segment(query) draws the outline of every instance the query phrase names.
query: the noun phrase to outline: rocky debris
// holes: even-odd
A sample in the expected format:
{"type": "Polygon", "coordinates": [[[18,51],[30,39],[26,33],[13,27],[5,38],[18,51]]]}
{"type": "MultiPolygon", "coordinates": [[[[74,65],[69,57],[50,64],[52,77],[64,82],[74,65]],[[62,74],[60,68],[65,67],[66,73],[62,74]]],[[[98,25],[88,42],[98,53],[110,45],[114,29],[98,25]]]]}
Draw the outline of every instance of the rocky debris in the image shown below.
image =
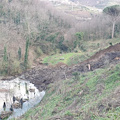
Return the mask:
{"type": "Polygon", "coordinates": [[[101,50],[88,59],[85,61],[83,62],[96,61],[102,57],[107,53],[115,53],[120,51],[120,43],[117,44],[112,46],[111,46],[103,50],[101,50]]]}
{"type": "Polygon", "coordinates": [[[120,59],[116,59],[116,57],[120,57],[120,51],[116,51],[118,52],[105,53],[103,56],[98,59],[96,58],[95,60],[89,59],[79,64],[75,65],[68,69],[67,74],[69,76],[74,72],[89,72],[91,70],[92,71],[96,69],[105,67],[105,66],[110,64],[111,63],[115,63],[120,61],[120,59]]]}
{"type": "Polygon", "coordinates": [[[15,97],[15,99],[16,101],[20,101],[20,98],[19,97],[15,97]]]}
{"type": "Polygon", "coordinates": [[[66,78],[65,75],[65,68],[66,70],[65,66],[58,67],[54,67],[50,66],[52,67],[44,67],[39,69],[37,68],[38,69],[33,69],[29,71],[26,73],[25,73],[24,77],[25,75],[25,79],[30,80],[30,82],[31,82],[36,85],[36,87],[40,90],[45,90],[47,87],[47,85],[55,81],[56,80],[62,80],[66,78]]]}
{"type": "Polygon", "coordinates": [[[0,118],[3,119],[4,119],[10,116],[13,112],[11,111],[2,111],[0,115],[0,118]]]}
{"type": "Polygon", "coordinates": [[[11,80],[16,78],[13,76],[5,76],[7,77],[2,77],[1,80],[11,80]]]}
{"type": "Polygon", "coordinates": [[[76,65],[70,66],[70,67],[63,63],[60,63],[54,66],[49,66],[41,65],[37,67],[32,69],[24,74],[24,78],[28,80],[34,84],[35,84],[37,88],[41,91],[47,89],[47,86],[51,83],[52,83],[57,80],[64,80],[68,78],[68,79],[72,77],[73,73],[77,72],[79,73],[92,71],[96,69],[105,67],[106,65],[110,65],[112,62],[112,64],[120,62],[120,59],[117,58],[120,58],[120,44],[115,44],[117,45],[111,46],[109,48],[102,50],[98,52],[94,55],[88,59],[76,65]]]}
{"type": "Polygon", "coordinates": [[[30,92],[35,92],[35,89],[31,89],[33,88],[29,89],[30,92]]]}
{"type": "Polygon", "coordinates": [[[13,108],[17,109],[20,108],[21,108],[21,104],[18,102],[16,102],[12,104],[13,108]]]}
{"type": "MultiPolygon", "coordinates": [[[[21,98],[17,97],[15,97],[15,100],[19,102],[21,98]]],[[[23,102],[25,102],[29,100],[30,99],[27,98],[23,99],[23,102]]]]}
{"type": "Polygon", "coordinates": [[[64,60],[64,56],[63,58],[60,58],[60,60],[64,60]]]}
{"type": "Polygon", "coordinates": [[[43,59],[39,58],[35,60],[35,63],[38,65],[45,65],[43,63],[43,59]]]}

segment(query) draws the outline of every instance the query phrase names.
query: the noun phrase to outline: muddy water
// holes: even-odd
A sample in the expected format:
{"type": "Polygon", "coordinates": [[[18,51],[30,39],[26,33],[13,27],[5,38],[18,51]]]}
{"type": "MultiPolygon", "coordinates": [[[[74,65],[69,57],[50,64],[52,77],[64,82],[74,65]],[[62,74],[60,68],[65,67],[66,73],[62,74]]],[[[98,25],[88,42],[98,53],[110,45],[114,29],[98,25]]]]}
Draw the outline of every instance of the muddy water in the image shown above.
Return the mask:
{"type": "Polygon", "coordinates": [[[13,115],[8,118],[8,119],[20,116],[23,114],[32,107],[33,107],[40,102],[43,97],[45,94],[45,92],[44,91],[40,92],[39,91],[34,85],[35,84],[33,84],[28,81],[22,80],[18,78],[15,79],[11,81],[0,81],[0,114],[3,110],[3,104],[5,101],[6,105],[6,111],[9,111],[10,107],[13,103],[13,96],[14,96],[18,99],[14,101],[16,102],[14,103],[19,103],[19,102],[21,98],[27,102],[24,102],[22,108],[20,108],[14,109],[13,115]]]}

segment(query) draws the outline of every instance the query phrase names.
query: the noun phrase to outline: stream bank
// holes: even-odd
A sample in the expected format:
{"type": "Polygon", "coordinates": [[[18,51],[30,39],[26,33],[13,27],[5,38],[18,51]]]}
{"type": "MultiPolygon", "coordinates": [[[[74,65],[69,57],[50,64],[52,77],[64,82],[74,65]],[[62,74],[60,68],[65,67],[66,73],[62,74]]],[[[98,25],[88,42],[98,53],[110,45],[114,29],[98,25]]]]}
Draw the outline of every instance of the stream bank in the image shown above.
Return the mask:
{"type": "Polygon", "coordinates": [[[34,86],[35,85],[29,82],[30,81],[23,80],[19,78],[14,78],[16,79],[4,81],[0,81],[0,87],[1,85],[0,92],[0,118],[3,119],[7,117],[9,117],[8,120],[12,118],[16,118],[19,117],[29,110],[29,109],[33,107],[41,101],[45,94],[45,91],[39,92],[39,90],[34,86]]]}

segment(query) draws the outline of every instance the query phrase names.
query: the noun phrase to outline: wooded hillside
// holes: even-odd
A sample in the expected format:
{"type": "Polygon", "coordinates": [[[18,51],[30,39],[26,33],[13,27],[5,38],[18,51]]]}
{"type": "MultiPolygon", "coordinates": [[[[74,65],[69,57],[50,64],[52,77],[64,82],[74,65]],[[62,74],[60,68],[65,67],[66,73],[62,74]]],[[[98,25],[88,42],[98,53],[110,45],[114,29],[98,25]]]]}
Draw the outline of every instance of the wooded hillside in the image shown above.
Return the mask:
{"type": "MultiPolygon", "coordinates": [[[[28,69],[35,64],[36,59],[43,55],[53,54],[65,52],[69,52],[73,51],[74,52],[83,51],[83,52],[87,51],[86,46],[84,46],[83,42],[103,39],[110,39],[111,37],[112,26],[109,18],[102,14],[97,14],[85,9],[77,7],[74,9],[68,9],[67,12],[62,9],[58,9],[52,5],[52,3],[44,1],[32,0],[5,0],[7,1],[1,0],[0,3],[0,67],[0,74],[14,74],[21,73],[25,68],[25,58],[27,58],[28,69]],[[86,11],[89,12],[89,20],[83,13],[85,13],[87,17],[86,11]],[[25,48],[28,40],[28,49],[25,48]],[[84,17],[86,19],[80,19],[84,17]]],[[[119,37],[120,28],[120,24],[118,20],[115,27],[115,37],[119,37]]],[[[70,8],[67,5],[66,8],[70,8]]]]}

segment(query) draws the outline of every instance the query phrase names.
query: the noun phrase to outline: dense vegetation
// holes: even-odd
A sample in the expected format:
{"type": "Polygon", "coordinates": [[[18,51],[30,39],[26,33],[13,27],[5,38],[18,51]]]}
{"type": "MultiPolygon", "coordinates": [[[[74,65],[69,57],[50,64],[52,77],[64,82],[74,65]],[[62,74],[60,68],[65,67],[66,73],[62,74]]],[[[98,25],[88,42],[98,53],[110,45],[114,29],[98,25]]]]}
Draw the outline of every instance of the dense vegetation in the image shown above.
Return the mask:
{"type": "MultiPolygon", "coordinates": [[[[76,7],[73,12],[70,8],[69,12],[71,13],[76,12],[81,14],[81,13],[85,11],[91,14],[90,19],[83,20],[79,20],[80,16],[83,16],[78,14],[75,18],[74,15],[67,14],[66,10],[59,9],[55,8],[51,3],[47,2],[40,1],[34,0],[6,0],[8,1],[0,0],[0,11],[0,74],[5,75],[13,75],[18,74],[27,69],[35,65],[37,58],[41,57],[41,58],[45,55],[64,53],[73,52],[89,52],[85,43],[91,42],[92,41],[96,41],[100,40],[101,41],[98,45],[100,49],[102,49],[101,42],[105,39],[110,39],[111,37],[112,26],[110,22],[108,17],[107,17],[102,14],[97,14],[81,7],[76,7]],[[29,40],[29,46],[28,43],[29,40]]],[[[120,24],[118,20],[115,25],[115,32],[114,36],[119,38],[120,24]]],[[[66,5],[66,9],[70,7],[66,5]]]]}
{"type": "MultiPolygon", "coordinates": [[[[50,2],[46,2],[35,0],[0,0],[0,11],[0,75],[14,75],[19,74],[34,66],[39,64],[54,65],[61,62],[70,65],[76,64],[87,59],[95,53],[100,50],[108,47],[120,42],[120,24],[119,20],[115,21],[114,28],[114,35],[110,36],[113,29],[111,21],[107,15],[100,13],[91,12],[90,9],[83,9],[83,7],[75,7],[74,10],[68,8],[70,7],[66,5],[63,6],[68,10],[54,8],[50,2]],[[86,18],[81,20],[82,16],[77,13],[87,11],[91,15],[86,18]],[[77,15],[77,19],[73,14],[75,11],[77,15]]],[[[47,87],[46,94],[44,98],[41,103],[34,108],[28,111],[25,115],[20,118],[20,120],[29,120],[33,119],[44,120],[64,119],[75,120],[116,120],[120,120],[120,104],[115,108],[112,102],[116,103],[116,104],[120,102],[118,96],[119,96],[120,84],[120,64],[114,64],[109,66],[85,73],[80,73],[76,72],[72,74],[72,78],[58,81],[52,83],[47,87]]],[[[105,13],[111,6],[104,9],[105,13]]]]}
{"type": "MultiPolygon", "coordinates": [[[[63,46],[64,37],[63,37],[65,30],[66,30],[72,26],[67,21],[67,20],[63,18],[63,19],[53,13],[51,13],[55,11],[48,3],[48,7],[45,6],[46,3],[42,2],[38,2],[34,0],[26,1],[28,0],[20,0],[16,1],[14,0],[6,1],[2,0],[0,6],[0,19],[1,37],[0,44],[1,58],[0,56],[1,61],[0,66],[0,70],[1,74],[8,74],[8,75],[12,74],[16,74],[22,72],[26,67],[25,63],[28,63],[27,67],[28,67],[32,64],[35,59],[43,54],[48,54],[53,52],[62,51],[67,51],[68,47],[64,44],[63,46]],[[29,48],[28,46],[28,42],[26,41],[29,41],[29,48]],[[29,60],[28,62],[28,58],[29,56],[29,60]]],[[[56,13],[57,15],[57,10],[56,13]]]]}

